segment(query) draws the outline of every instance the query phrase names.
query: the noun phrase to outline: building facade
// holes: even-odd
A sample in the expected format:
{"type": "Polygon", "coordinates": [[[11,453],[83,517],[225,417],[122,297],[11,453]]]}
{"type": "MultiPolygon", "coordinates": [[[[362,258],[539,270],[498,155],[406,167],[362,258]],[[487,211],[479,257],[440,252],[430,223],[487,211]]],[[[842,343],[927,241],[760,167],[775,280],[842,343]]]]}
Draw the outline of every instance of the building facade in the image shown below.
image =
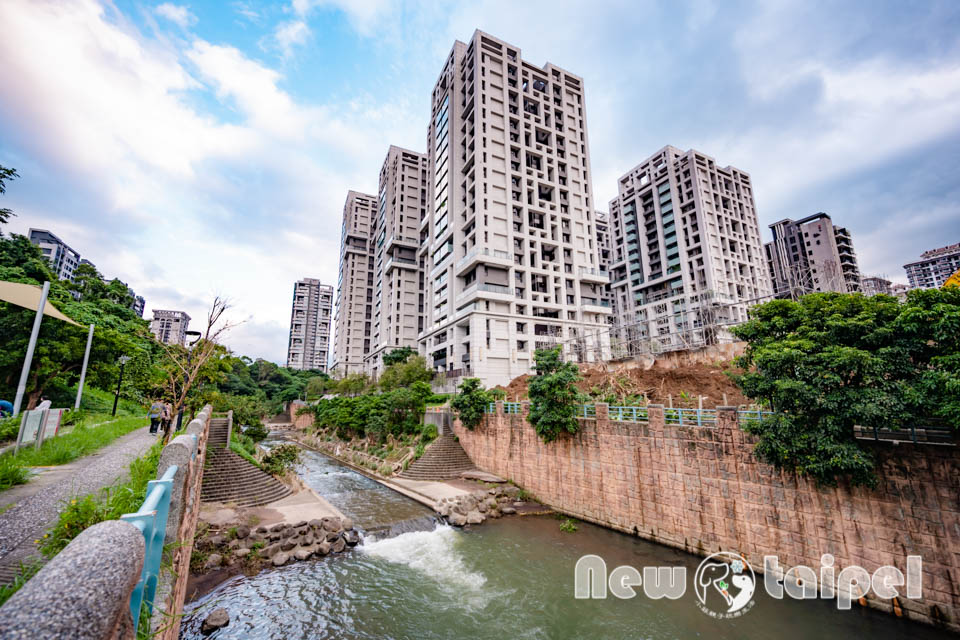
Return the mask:
{"type": "Polygon", "coordinates": [[[619,315],[611,333],[613,358],[696,347],[730,339],[725,327],[747,320],[747,309],[772,293],[763,253],[751,180],[746,172],[730,166],[722,168],[710,157],[696,150],[683,151],[668,145],[622,176],[618,183],[618,197],[610,202],[610,221],[612,242],[611,287],[619,315]]]}
{"type": "MultiPolygon", "coordinates": [[[[601,273],[609,274],[612,261],[613,249],[610,226],[609,214],[605,212],[595,211],[594,216],[598,254],[598,266],[601,273]]],[[[618,309],[614,303],[615,302],[612,290],[609,284],[605,284],[602,289],[601,297],[611,309],[611,313],[607,318],[608,324],[613,324],[618,314],[618,309]]]]}
{"type": "Polygon", "coordinates": [[[318,279],[304,278],[294,284],[286,367],[301,370],[317,370],[327,373],[334,293],[332,286],[322,284],[318,279]]]}
{"type": "Polygon", "coordinates": [[[940,288],[950,276],[960,270],[960,243],[959,243],[921,253],[921,260],[904,265],[909,283],[911,288],[940,288]]]}
{"type": "Polygon", "coordinates": [[[894,283],[885,278],[877,276],[866,276],[861,278],[860,288],[862,293],[867,296],[871,296],[881,294],[892,295],[892,288],[894,283]]]}
{"type": "Polygon", "coordinates": [[[150,330],[158,341],[168,344],[184,346],[187,332],[191,318],[186,312],[173,310],[162,310],[154,309],[150,326],[150,330]]]}
{"type": "Polygon", "coordinates": [[[419,257],[424,261],[425,317],[419,344],[429,366],[453,381],[467,375],[480,378],[488,386],[505,383],[532,370],[534,349],[562,345],[568,357],[590,360],[602,358],[609,308],[601,295],[608,278],[599,269],[583,79],[549,63],[541,68],[523,60],[519,48],[477,30],[468,43],[455,42],[434,87],[428,137],[429,176],[428,211],[421,224],[419,257]],[[583,348],[591,338],[597,350],[583,348]]]}
{"type": "Polygon", "coordinates": [[[828,214],[821,212],[797,221],[785,219],[770,225],[774,241],[764,244],[764,251],[776,297],[789,298],[813,292],[828,292],[853,293],[861,290],[859,269],[850,233],[846,228],[834,226],[828,214]]]}
{"type": "Polygon", "coordinates": [[[337,376],[363,372],[365,354],[370,350],[372,342],[374,257],[371,245],[374,217],[376,213],[377,197],[349,190],[344,206],[341,233],[341,249],[337,293],[332,373],[337,376]]]}
{"type": "Polygon", "coordinates": [[[30,242],[38,246],[45,258],[49,260],[54,275],[61,280],[72,281],[76,269],[82,262],[80,254],[65,243],[52,233],[46,230],[30,228],[28,233],[30,242]]]}
{"type": "Polygon", "coordinates": [[[391,145],[380,172],[376,212],[372,225],[371,245],[374,258],[373,293],[373,321],[370,346],[364,357],[364,370],[375,379],[383,371],[383,355],[398,347],[418,348],[418,337],[423,328],[424,284],[422,257],[418,256],[420,224],[426,213],[428,160],[426,155],[391,145]]]}

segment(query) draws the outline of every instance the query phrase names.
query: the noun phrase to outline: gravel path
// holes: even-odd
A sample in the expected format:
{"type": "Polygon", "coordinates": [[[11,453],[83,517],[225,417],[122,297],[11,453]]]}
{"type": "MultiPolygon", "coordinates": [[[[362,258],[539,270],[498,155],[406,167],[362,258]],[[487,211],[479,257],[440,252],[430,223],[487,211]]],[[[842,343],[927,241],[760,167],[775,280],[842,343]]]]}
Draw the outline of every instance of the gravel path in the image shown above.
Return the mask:
{"type": "Polygon", "coordinates": [[[20,563],[37,554],[35,542],[56,521],[62,504],[73,497],[87,494],[126,479],[130,462],[145,453],[156,440],[157,436],[149,434],[147,426],[119,438],[95,453],[67,464],[45,470],[26,484],[0,493],[0,584],[4,584],[17,574],[20,563]]]}

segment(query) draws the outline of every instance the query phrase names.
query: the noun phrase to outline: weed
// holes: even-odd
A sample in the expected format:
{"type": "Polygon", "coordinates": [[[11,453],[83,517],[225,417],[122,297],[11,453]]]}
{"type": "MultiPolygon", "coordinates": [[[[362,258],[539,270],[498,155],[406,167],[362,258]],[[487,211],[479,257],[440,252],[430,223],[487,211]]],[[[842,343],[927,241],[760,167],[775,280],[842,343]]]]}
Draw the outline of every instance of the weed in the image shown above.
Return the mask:
{"type": "Polygon", "coordinates": [[[574,520],[567,518],[561,522],[560,527],[560,531],[567,533],[572,533],[577,531],[577,527],[574,520]]]}
{"type": "Polygon", "coordinates": [[[516,497],[518,501],[533,501],[533,495],[528,491],[522,488],[517,493],[516,497]]]}

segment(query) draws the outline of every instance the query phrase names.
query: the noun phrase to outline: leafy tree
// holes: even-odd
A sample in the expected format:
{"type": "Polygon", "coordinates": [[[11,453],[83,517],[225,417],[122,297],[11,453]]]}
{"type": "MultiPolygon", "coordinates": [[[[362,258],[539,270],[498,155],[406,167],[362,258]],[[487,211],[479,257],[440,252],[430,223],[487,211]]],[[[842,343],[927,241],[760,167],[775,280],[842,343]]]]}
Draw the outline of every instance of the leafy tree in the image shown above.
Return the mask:
{"type": "Polygon", "coordinates": [[[873,455],[854,436],[854,426],[896,429],[939,422],[960,427],[960,288],[910,292],[904,304],[891,296],[827,293],[806,295],[798,301],[776,300],[753,308],[750,320],[732,331],[749,345],[737,364],[749,371],[733,376],[747,397],[772,405],[776,414],[744,426],[759,438],[754,453],[767,463],[813,477],[820,484],[835,484],[838,477],[848,476],[853,484],[873,485],[876,480],[873,455]]]}
{"type": "Polygon", "coordinates": [[[338,381],[336,388],[337,392],[342,395],[353,396],[363,393],[370,385],[369,377],[362,373],[346,374],[342,379],[338,381]]]}
{"type": "Polygon", "coordinates": [[[463,426],[470,430],[475,429],[482,421],[488,405],[492,398],[489,391],[484,390],[480,380],[476,378],[467,378],[459,386],[458,393],[451,402],[451,408],[455,411],[463,426]]]}
{"type": "MultiPolygon", "coordinates": [[[[14,168],[8,168],[0,165],[0,196],[6,192],[6,181],[15,179],[20,176],[14,168]]],[[[6,223],[10,217],[16,215],[8,208],[0,208],[0,224],[6,223]]]]}
{"type": "Polygon", "coordinates": [[[425,357],[417,355],[409,357],[404,361],[388,366],[380,377],[379,385],[382,390],[388,391],[404,387],[408,387],[417,382],[424,382],[429,383],[433,375],[432,371],[427,368],[425,357]]]}
{"type": "Polygon", "coordinates": [[[306,394],[308,398],[317,398],[325,394],[331,383],[330,377],[326,374],[311,377],[307,382],[305,389],[306,394]]]}
{"type": "Polygon", "coordinates": [[[385,367],[406,362],[408,358],[417,354],[416,350],[408,346],[404,346],[392,350],[383,356],[383,362],[385,367]]]}
{"type": "Polygon", "coordinates": [[[576,364],[563,362],[561,346],[551,349],[537,349],[534,354],[536,374],[528,380],[528,393],[530,401],[530,411],[528,419],[542,439],[547,442],[555,441],[562,433],[576,434],[580,427],[576,417],[579,394],[575,383],[580,380],[579,370],[576,364]]]}

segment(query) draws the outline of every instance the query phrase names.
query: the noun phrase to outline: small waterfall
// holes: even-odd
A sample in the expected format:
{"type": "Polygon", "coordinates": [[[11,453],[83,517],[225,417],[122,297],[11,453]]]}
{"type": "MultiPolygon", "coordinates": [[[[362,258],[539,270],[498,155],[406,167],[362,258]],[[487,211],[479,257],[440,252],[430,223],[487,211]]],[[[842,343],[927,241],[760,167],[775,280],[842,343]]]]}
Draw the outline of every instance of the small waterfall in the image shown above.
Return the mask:
{"type": "Polygon", "coordinates": [[[426,531],[431,531],[435,529],[440,521],[436,516],[430,515],[426,515],[381,525],[376,525],[365,530],[365,535],[366,539],[373,538],[377,540],[383,540],[401,535],[406,533],[426,531]]]}

